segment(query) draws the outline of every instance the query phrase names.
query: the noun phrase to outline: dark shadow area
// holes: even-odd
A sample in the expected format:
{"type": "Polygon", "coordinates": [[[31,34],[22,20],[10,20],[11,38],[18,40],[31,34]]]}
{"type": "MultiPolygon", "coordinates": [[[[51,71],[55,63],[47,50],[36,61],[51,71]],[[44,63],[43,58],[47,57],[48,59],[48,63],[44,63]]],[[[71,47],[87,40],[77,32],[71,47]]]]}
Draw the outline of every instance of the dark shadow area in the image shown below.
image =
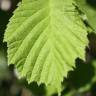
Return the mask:
{"type": "Polygon", "coordinates": [[[87,4],[91,6],[91,7],[96,9],[96,0],[86,0],[87,4]]]}
{"type": "Polygon", "coordinates": [[[32,91],[33,95],[36,96],[46,96],[46,89],[44,84],[42,84],[38,86],[39,85],[35,82],[34,82],[30,84],[28,84],[28,80],[27,82],[24,78],[22,81],[21,79],[21,84],[27,88],[31,91],[32,91]]]}
{"type": "MultiPolygon", "coordinates": [[[[13,12],[17,6],[16,7],[17,3],[21,0],[11,0],[12,2],[12,6],[10,10],[6,11],[4,11],[0,9],[0,50],[4,51],[3,52],[2,54],[5,56],[4,59],[6,58],[7,60],[7,47],[6,43],[3,43],[4,34],[5,30],[10,18],[11,18],[11,17],[13,13],[13,12]]],[[[17,84],[18,87],[17,80],[17,78],[15,76],[13,70],[14,72],[14,66],[9,66],[9,69],[6,63],[4,68],[6,69],[6,72],[1,74],[4,74],[5,76],[5,73],[7,74],[6,77],[5,77],[1,79],[0,77],[0,96],[13,96],[15,95],[12,95],[11,91],[9,91],[13,89],[11,88],[17,84]]],[[[17,92],[15,96],[19,96],[20,96],[18,92],[17,92]]],[[[13,93],[15,94],[14,91],[13,93]]],[[[0,62],[1,64],[1,60],[0,62]]],[[[1,69],[0,71],[1,72],[1,69]]],[[[18,89],[19,91],[19,88],[18,89]]]]}
{"type": "Polygon", "coordinates": [[[96,81],[92,86],[91,90],[92,96],[96,96],[96,81]]]}
{"type": "MultiPolygon", "coordinates": [[[[16,95],[14,96],[22,96],[20,95],[19,94],[21,90],[20,88],[22,87],[18,87],[22,85],[19,85],[19,83],[16,77],[15,76],[13,70],[14,72],[13,68],[15,68],[13,66],[9,66],[8,70],[8,74],[9,74],[6,78],[0,79],[0,96],[12,96],[16,95]],[[15,87],[12,86],[17,86],[15,88],[17,88],[19,89],[17,90],[18,89],[14,90],[13,88],[15,87]],[[13,89],[14,91],[17,91],[15,92],[11,93],[12,88],[13,89]],[[18,94],[19,95],[17,95],[17,94],[18,94]],[[14,95],[13,95],[13,94],[14,94],[14,95]]],[[[2,72],[2,74],[3,74],[3,73],[2,72]]]]}
{"type": "Polygon", "coordinates": [[[51,96],[58,96],[58,94],[56,93],[51,96]]]}
{"type": "Polygon", "coordinates": [[[76,62],[76,69],[75,67],[74,71],[70,72],[69,73],[67,80],[70,84],[71,86],[77,89],[81,87],[83,87],[87,84],[91,82],[92,79],[95,74],[94,72],[94,68],[91,64],[87,64],[82,61],[78,59],[76,62]]]}
{"type": "MultiPolygon", "coordinates": [[[[1,47],[3,43],[4,46],[3,42],[4,34],[6,27],[9,22],[9,20],[13,14],[13,11],[16,9],[17,5],[17,3],[21,0],[11,0],[12,4],[12,6],[10,10],[6,11],[4,11],[0,9],[0,45],[1,47]]],[[[6,45],[5,44],[5,46],[6,46],[6,45]]]]}
{"type": "Polygon", "coordinates": [[[12,13],[2,11],[1,9],[0,11],[0,46],[2,43],[3,39],[4,35],[3,37],[4,33],[4,32],[6,28],[7,23],[8,24],[9,19],[12,15],[12,13]]]}
{"type": "MultiPolygon", "coordinates": [[[[69,85],[67,85],[65,89],[61,92],[61,96],[65,96],[63,95],[66,94],[71,91],[71,89],[69,85]]],[[[67,81],[66,78],[64,82],[67,81]]]]}
{"type": "Polygon", "coordinates": [[[86,50],[88,55],[91,57],[88,59],[93,59],[91,58],[96,59],[96,36],[95,32],[88,34],[89,46],[86,50]]]}

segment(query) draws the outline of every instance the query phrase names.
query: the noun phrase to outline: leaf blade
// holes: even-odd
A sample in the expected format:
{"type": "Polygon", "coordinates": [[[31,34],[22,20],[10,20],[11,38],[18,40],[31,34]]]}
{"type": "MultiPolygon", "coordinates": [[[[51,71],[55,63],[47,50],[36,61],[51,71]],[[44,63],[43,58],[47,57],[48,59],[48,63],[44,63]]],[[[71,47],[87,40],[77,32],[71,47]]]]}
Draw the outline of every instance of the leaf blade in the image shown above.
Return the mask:
{"type": "Polygon", "coordinates": [[[45,83],[47,86],[51,85],[56,87],[58,91],[58,93],[61,89],[61,82],[63,81],[63,77],[67,76],[68,71],[72,70],[72,67],[75,67],[75,60],[78,56],[79,57],[84,60],[85,54],[85,50],[84,50],[87,45],[88,41],[87,40],[87,34],[86,29],[79,16],[78,13],[75,8],[73,0],[68,0],[65,4],[65,0],[56,0],[58,1],[52,0],[48,1],[42,0],[36,0],[30,1],[23,0],[22,2],[14,13],[13,17],[11,18],[6,31],[4,41],[8,42],[7,43],[8,49],[8,60],[9,64],[16,64],[16,66],[19,72],[21,78],[22,77],[26,77],[29,83],[35,81],[41,84],[41,83],[45,83]]]}

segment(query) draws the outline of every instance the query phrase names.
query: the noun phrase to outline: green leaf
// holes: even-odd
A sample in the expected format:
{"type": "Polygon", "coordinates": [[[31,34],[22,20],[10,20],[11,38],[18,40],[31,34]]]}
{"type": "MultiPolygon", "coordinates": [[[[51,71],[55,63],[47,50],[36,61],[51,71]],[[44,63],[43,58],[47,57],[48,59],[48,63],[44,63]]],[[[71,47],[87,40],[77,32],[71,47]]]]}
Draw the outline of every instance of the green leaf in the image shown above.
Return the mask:
{"type": "Polygon", "coordinates": [[[96,29],[96,0],[76,0],[77,3],[79,8],[82,12],[84,12],[87,17],[86,21],[87,19],[87,21],[95,31],[96,29]]]}
{"type": "Polygon", "coordinates": [[[14,13],[13,17],[11,18],[6,30],[4,39],[7,43],[8,49],[8,63],[11,64],[16,64],[16,67],[19,73],[20,77],[25,77],[28,81],[30,83],[34,81],[38,82],[38,84],[45,83],[47,87],[49,85],[50,85],[57,89],[59,93],[61,89],[61,83],[63,80],[63,78],[67,76],[68,71],[72,70],[75,65],[75,59],[79,57],[80,58],[84,60],[85,58],[85,46],[86,48],[88,42],[87,39],[87,35],[86,28],[82,22],[74,5],[74,0],[26,0],[22,0],[22,2],[14,13]]]}

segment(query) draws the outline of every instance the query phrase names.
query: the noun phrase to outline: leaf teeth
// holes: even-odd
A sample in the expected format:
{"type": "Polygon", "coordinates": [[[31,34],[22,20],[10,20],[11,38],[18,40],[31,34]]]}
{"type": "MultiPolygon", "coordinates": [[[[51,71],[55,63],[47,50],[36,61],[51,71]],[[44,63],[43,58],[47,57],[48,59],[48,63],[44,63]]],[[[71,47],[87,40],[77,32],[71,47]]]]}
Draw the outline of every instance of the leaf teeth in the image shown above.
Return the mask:
{"type": "Polygon", "coordinates": [[[8,60],[9,64],[15,64],[21,78],[24,77],[27,79],[28,83],[35,81],[39,84],[44,83],[48,88],[48,86],[52,86],[54,88],[60,93],[61,86],[61,82],[62,82],[64,77],[67,77],[68,72],[73,69],[74,66],[75,68],[75,59],[79,57],[79,58],[84,59],[85,55],[85,47],[87,46],[88,42],[87,37],[87,33],[84,25],[78,15],[73,5],[74,1],[75,0],[67,0],[66,2],[63,0],[23,0],[22,3],[17,9],[14,13],[13,17],[10,19],[10,23],[8,24],[7,29],[5,33],[4,39],[7,43],[8,49],[8,60]]]}

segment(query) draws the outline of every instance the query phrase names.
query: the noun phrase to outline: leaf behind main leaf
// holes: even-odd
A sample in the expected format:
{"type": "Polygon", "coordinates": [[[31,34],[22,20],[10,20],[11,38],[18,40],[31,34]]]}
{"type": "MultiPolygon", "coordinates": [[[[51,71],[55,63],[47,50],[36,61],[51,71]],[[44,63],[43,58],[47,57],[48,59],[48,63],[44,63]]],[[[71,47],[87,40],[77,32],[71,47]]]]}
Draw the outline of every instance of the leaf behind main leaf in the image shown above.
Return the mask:
{"type": "Polygon", "coordinates": [[[88,20],[87,21],[92,28],[92,29],[96,30],[96,0],[76,0],[78,6],[81,11],[84,12],[88,20]]]}

